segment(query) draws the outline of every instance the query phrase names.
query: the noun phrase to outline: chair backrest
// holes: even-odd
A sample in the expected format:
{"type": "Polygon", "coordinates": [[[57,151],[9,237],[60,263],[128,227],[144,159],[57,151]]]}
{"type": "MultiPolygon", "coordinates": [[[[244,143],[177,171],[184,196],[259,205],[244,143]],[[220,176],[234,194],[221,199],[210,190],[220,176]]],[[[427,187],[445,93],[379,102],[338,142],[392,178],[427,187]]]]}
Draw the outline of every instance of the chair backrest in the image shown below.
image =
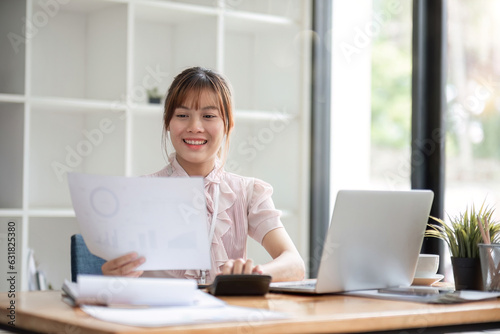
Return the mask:
{"type": "Polygon", "coordinates": [[[87,274],[102,275],[101,267],[106,261],[103,259],[92,254],[88,249],[81,234],[76,234],[71,236],[71,273],[72,281],[75,282],[78,274],[87,274]]]}

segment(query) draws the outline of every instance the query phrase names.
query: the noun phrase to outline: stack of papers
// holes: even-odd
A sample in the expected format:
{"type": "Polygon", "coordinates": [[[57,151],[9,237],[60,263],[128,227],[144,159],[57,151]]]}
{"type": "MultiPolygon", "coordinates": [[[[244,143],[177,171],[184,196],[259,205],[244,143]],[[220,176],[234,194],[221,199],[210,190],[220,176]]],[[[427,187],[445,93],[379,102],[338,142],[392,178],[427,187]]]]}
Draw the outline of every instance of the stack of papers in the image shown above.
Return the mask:
{"type": "MultiPolygon", "coordinates": [[[[218,306],[203,306],[203,305],[187,307],[163,307],[132,309],[128,308],[113,308],[98,306],[82,306],[81,309],[88,314],[101,320],[117,323],[125,325],[147,327],[156,327],[184,325],[191,325],[222,322],[237,322],[250,325],[256,321],[265,321],[289,318],[289,316],[285,314],[262,309],[230,306],[218,300],[223,304],[218,306]]],[[[216,298],[209,295],[209,297],[216,298]]]]}
{"type": "Polygon", "coordinates": [[[66,281],[63,286],[63,299],[72,306],[79,306],[86,313],[101,320],[132,326],[152,327],[211,323],[220,322],[250,322],[256,319],[260,321],[284,319],[289,317],[288,315],[263,309],[230,306],[223,301],[205,292],[198,289],[195,281],[184,279],[156,278],[130,278],[89,275],[79,275],[76,283],[66,281]]]}
{"type": "Polygon", "coordinates": [[[100,305],[135,305],[158,306],[185,306],[194,305],[197,288],[197,284],[195,280],[164,278],[131,278],[96,275],[78,275],[76,283],[65,281],[62,289],[66,294],[67,299],[75,305],[89,304],[100,305]]]}

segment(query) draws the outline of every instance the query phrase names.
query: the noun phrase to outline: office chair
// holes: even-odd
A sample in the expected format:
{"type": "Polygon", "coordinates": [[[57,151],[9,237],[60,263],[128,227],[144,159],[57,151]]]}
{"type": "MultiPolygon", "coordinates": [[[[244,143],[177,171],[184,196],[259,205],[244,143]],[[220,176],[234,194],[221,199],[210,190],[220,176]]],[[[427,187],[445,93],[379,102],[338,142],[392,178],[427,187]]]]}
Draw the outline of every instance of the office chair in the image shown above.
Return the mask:
{"type": "Polygon", "coordinates": [[[85,274],[102,275],[101,267],[106,261],[103,259],[92,254],[88,249],[81,234],[76,234],[71,236],[71,273],[72,281],[76,283],[77,275],[80,274],[85,274]]]}

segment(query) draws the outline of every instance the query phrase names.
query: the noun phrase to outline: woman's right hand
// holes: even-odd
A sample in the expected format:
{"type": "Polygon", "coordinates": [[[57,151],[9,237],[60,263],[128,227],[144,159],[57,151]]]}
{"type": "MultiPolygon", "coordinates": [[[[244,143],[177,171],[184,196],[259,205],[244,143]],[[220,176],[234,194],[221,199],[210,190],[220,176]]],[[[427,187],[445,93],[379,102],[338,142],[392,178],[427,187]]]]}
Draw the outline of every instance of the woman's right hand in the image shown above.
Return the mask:
{"type": "Polygon", "coordinates": [[[140,258],[136,252],[132,252],[127,254],[109,261],[105,262],[101,267],[103,275],[115,276],[134,277],[138,277],[142,275],[144,271],[140,271],[134,270],[139,266],[145,262],[145,258],[141,256],[140,258]]]}

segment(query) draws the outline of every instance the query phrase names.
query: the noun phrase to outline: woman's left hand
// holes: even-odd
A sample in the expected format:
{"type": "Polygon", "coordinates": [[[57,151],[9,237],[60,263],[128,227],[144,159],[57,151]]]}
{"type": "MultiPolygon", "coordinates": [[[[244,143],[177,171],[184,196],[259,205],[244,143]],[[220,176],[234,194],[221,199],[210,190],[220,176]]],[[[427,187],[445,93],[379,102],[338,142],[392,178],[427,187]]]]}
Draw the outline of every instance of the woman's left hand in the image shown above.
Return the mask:
{"type": "Polygon", "coordinates": [[[221,274],[225,275],[236,274],[263,274],[263,268],[259,265],[254,266],[253,261],[250,259],[245,260],[241,258],[237,259],[232,259],[226,262],[221,268],[221,274]]]}

